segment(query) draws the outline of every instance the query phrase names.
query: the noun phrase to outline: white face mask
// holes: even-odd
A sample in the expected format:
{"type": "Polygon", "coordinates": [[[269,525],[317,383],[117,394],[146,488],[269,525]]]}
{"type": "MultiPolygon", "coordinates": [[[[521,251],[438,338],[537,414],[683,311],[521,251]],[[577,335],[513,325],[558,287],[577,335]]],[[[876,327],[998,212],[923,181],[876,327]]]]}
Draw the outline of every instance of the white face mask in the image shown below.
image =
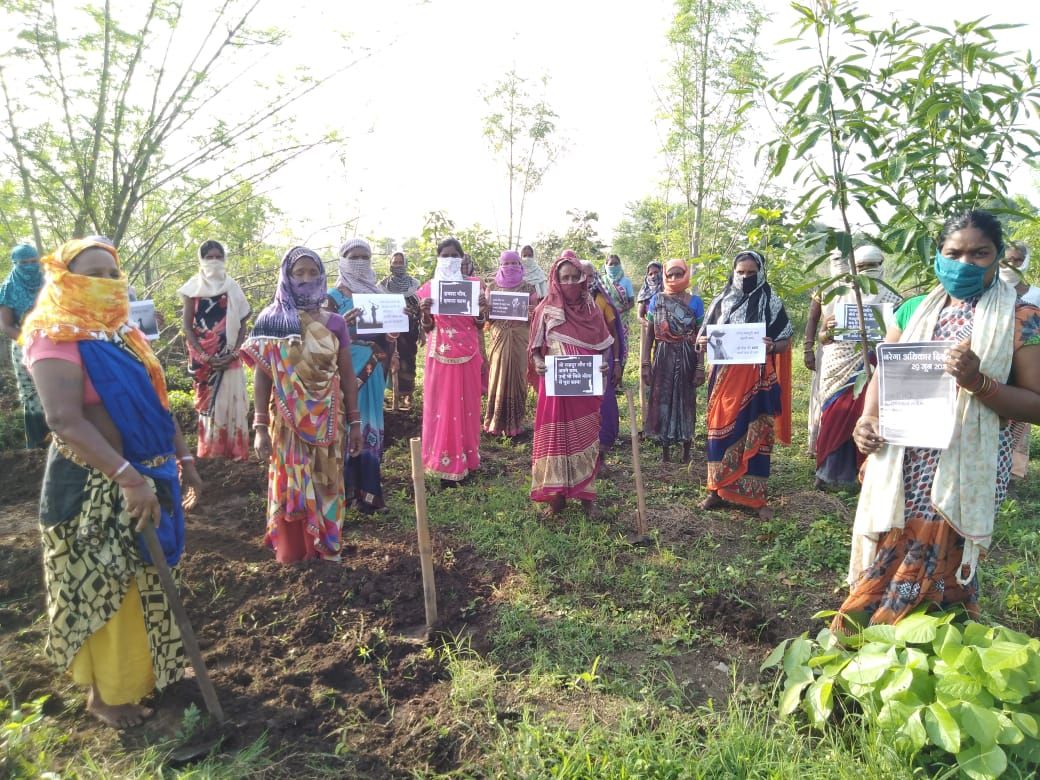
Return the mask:
{"type": "Polygon", "coordinates": [[[1021,277],[1018,269],[1007,265],[1001,264],[999,271],[999,278],[1003,281],[1013,286],[1016,286],[1023,281],[1021,277]]]}
{"type": "Polygon", "coordinates": [[[857,273],[870,278],[879,279],[883,278],[883,270],[881,265],[874,265],[872,266],[868,266],[861,268],[857,268],[857,273]]]}
{"type": "Polygon", "coordinates": [[[455,256],[449,257],[438,257],[436,269],[434,275],[434,279],[448,281],[459,281],[463,279],[461,272],[462,259],[455,256]]]}
{"type": "Polygon", "coordinates": [[[226,265],[225,260],[207,259],[203,258],[200,262],[200,268],[202,277],[208,281],[215,282],[222,282],[226,276],[226,265]]]}

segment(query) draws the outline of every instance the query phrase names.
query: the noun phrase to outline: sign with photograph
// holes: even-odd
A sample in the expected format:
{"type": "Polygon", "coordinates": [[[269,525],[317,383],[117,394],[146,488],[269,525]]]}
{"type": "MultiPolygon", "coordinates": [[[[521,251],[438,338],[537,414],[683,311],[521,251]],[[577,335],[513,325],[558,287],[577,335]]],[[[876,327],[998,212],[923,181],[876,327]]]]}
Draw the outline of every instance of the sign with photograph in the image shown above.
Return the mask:
{"type": "MultiPolygon", "coordinates": [[[[836,327],[838,331],[834,341],[860,341],[860,329],[859,312],[855,303],[843,303],[836,307],[836,327]]],[[[893,308],[891,303],[872,305],[864,305],[863,309],[868,341],[877,342],[883,340],[885,329],[885,323],[890,320],[893,308]],[[883,319],[881,323],[877,322],[876,309],[881,309],[883,319]]]]}
{"type": "Polygon", "coordinates": [[[564,356],[550,355],[545,358],[546,364],[545,387],[547,396],[602,396],[603,392],[602,355],[582,355],[564,356]]]}
{"type": "Polygon", "coordinates": [[[491,291],[489,303],[490,308],[489,319],[514,320],[527,321],[530,299],[529,293],[523,292],[491,291]]]}
{"type": "Polygon", "coordinates": [[[433,282],[434,292],[431,313],[437,315],[479,316],[479,305],[480,283],[476,281],[462,280],[464,281],[447,281],[433,282]]]}
{"type": "Polygon", "coordinates": [[[360,313],[354,323],[358,334],[399,333],[407,333],[409,329],[409,321],[405,308],[404,296],[397,294],[366,294],[353,295],[354,307],[360,309],[360,313]]]}
{"type": "Polygon", "coordinates": [[[765,323],[718,324],[706,326],[707,344],[707,360],[714,365],[735,364],[764,364],[766,355],[765,338],[765,323]]]}
{"type": "Polygon", "coordinates": [[[159,335],[159,329],[154,300],[148,299],[129,302],[129,323],[142,330],[150,341],[158,339],[159,335]]]}
{"type": "Polygon", "coordinates": [[[878,345],[879,433],[888,443],[905,446],[945,449],[951,441],[955,425],[956,384],[953,376],[945,371],[945,355],[955,342],[917,342],[878,345]]]}

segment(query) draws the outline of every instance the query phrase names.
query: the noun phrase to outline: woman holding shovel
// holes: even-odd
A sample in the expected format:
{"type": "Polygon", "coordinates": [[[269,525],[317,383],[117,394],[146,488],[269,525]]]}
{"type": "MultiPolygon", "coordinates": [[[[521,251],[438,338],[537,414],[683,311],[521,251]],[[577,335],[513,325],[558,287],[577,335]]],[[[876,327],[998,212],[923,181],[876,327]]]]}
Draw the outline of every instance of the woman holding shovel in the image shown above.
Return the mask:
{"type": "Polygon", "coordinates": [[[39,503],[49,623],[45,652],[52,662],[71,671],[74,681],[88,687],[87,711],[116,729],[135,726],[152,713],[139,700],[182,677],[185,664],[183,644],[155,567],[138,533],[153,523],[168,566],[178,563],[185,542],[180,480],[199,493],[202,485],[191,454],[170,412],[162,369],[142,332],[128,324],[128,286],[113,245],[91,239],[68,241],[42,261],[48,277],[35,308],[26,319],[22,331],[26,363],[36,384],[53,437],[39,503]]]}

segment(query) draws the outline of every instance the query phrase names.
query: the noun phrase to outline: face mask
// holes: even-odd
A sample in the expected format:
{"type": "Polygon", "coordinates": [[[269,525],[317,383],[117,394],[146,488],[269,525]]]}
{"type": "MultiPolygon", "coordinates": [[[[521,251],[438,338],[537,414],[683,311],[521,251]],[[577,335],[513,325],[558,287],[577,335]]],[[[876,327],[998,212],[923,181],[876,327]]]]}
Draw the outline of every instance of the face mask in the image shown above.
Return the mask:
{"type": "Polygon", "coordinates": [[[226,276],[226,268],[224,260],[207,259],[203,258],[200,262],[202,277],[211,282],[222,282],[226,276]]]}
{"type": "Polygon", "coordinates": [[[1003,281],[1013,286],[1017,286],[1022,280],[1018,270],[1013,267],[1004,265],[1002,264],[999,269],[999,278],[1003,281]]]}
{"type": "Polygon", "coordinates": [[[617,265],[608,265],[606,268],[608,275],[613,281],[619,281],[623,276],[623,267],[619,264],[617,265]]]}
{"type": "Polygon", "coordinates": [[[750,295],[757,288],[758,284],[757,275],[755,276],[742,277],[741,287],[743,295],[750,295]]]}
{"type": "Polygon", "coordinates": [[[875,279],[881,279],[883,275],[883,270],[881,266],[868,266],[863,268],[857,268],[857,273],[860,275],[875,279]]]}
{"type": "Polygon", "coordinates": [[[561,283],[560,286],[561,293],[565,301],[570,304],[578,302],[581,298],[583,291],[583,285],[580,283],[566,284],[561,283]]]}
{"type": "MultiPolygon", "coordinates": [[[[959,300],[965,300],[982,294],[987,288],[984,282],[985,274],[992,268],[993,264],[983,267],[968,263],[962,263],[947,257],[937,250],[933,266],[934,271],[939,281],[950,296],[959,300]]],[[[999,258],[992,262],[999,262],[999,258]]]]}

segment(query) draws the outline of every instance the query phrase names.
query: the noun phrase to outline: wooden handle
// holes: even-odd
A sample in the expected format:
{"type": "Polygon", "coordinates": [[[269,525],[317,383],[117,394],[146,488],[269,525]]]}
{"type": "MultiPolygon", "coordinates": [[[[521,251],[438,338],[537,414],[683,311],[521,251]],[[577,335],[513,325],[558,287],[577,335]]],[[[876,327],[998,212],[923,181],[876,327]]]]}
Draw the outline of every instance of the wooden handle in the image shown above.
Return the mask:
{"type": "Polygon", "coordinates": [[[215,689],[210,679],[194,632],[187,614],[179,595],[153,525],[149,523],[141,533],[180,631],[186,653],[194,670],[207,709],[219,725],[223,725],[226,720],[215,689]]]}
{"type": "Polygon", "coordinates": [[[419,553],[423,585],[427,628],[432,629],[437,621],[437,608],[432,546],[428,526],[424,471],[421,454],[421,439],[413,436],[410,440],[411,459],[419,553]]]}
{"type": "Polygon", "coordinates": [[[635,479],[637,491],[637,533],[644,536],[648,530],[645,501],[645,495],[641,472],[640,453],[640,447],[632,392],[630,388],[626,388],[625,393],[627,401],[635,479]]]}

